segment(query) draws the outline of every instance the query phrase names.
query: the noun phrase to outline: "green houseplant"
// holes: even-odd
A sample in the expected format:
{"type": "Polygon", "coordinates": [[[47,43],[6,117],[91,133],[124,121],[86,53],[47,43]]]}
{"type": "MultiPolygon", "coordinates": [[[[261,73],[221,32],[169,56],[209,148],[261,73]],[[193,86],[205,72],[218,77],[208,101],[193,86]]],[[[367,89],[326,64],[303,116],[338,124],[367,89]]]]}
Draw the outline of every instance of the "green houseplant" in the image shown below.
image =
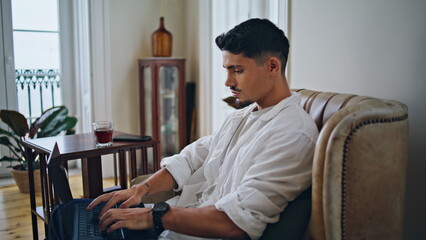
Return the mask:
{"type": "MultiPolygon", "coordinates": [[[[0,110],[0,119],[8,126],[10,130],[6,129],[0,127],[0,144],[6,146],[10,151],[10,156],[4,156],[0,158],[0,162],[9,162],[12,169],[12,174],[20,188],[21,192],[25,192],[17,181],[14,173],[17,171],[27,171],[28,163],[25,153],[23,142],[28,139],[55,136],[61,134],[74,134],[75,132],[74,128],[77,122],[75,117],[68,116],[68,109],[64,106],[56,106],[45,111],[29,126],[26,118],[19,112],[11,110],[0,110]],[[18,164],[13,165],[14,161],[18,164]]],[[[37,159],[34,163],[34,169],[39,169],[39,163],[37,159]]],[[[24,184],[22,185],[28,185],[28,183],[24,184]]]]}

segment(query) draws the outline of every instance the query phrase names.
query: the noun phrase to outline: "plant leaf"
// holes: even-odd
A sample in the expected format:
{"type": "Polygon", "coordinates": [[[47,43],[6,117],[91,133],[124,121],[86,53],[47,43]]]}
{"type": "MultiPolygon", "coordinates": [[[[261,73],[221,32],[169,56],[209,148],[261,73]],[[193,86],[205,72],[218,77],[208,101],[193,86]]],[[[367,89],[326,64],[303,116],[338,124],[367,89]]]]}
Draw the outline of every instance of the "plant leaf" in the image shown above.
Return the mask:
{"type": "Polygon", "coordinates": [[[10,137],[14,136],[14,133],[8,131],[0,127],[0,134],[7,135],[8,136],[12,136],[10,137]]]}
{"type": "Polygon", "coordinates": [[[44,137],[55,136],[62,132],[63,131],[67,131],[68,133],[68,130],[73,128],[76,124],[77,123],[77,119],[75,117],[71,117],[67,116],[63,121],[58,122],[56,126],[49,131],[44,131],[43,136],[44,137]]]}
{"type": "Polygon", "coordinates": [[[75,134],[75,129],[69,129],[66,131],[66,135],[71,135],[75,134]]]}
{"type": "Polygon", "coordinates": [[[43,132],[51,132],[55,131],[55,129],[60,123],[66,119],[68,113],[68,109],[67,109],[64,107],[51,114],[43,123],[40,129],[43,132]]]}
{"type": "Polygon", "coordinates": [[[56,113],[56,112],[61,110],[65,106],[59,106],[57,107],[53,107],[43,112],[39,118],[38,118],[31,124],[29,132],[29,137],[32,138],[36,135],[38,131],[46,121],[52,121],[48,119],[51,115],[56,113]]]}
{"type": "Polygon", "coordinates": [[[16,111],[10,110],[1,110],[0,112],[0,116],[1,120],[9,126],[16,135],[20,136],[24,136],[28,133],[29,129],[28,125],[27,120],[22,114],[16,111]]]}
{"type": "Polygon", "coordinates": [[[6,131],[4,128],[3,130],[0,126],[0,134],[8,136],[13,139],[17,142],[22,142],[21,137],[20,137],[13,132],[9,131],[6,131]]]}
{"type": "Polygon", "coordinates": [[[77,118],[73,117],[67,116],[65,120],[62,123],[62,130],[60,131],[66,131],[66,134],[69,135],[69,133],[75,133],[75,130],[73,130],[77,123],[77,118]]]}
{"type": "Polygon", "coordinates": [[[242,107],[236,103],[237,101],[235,97],[231,96],[228,97],[221,100],[225,101],[229,106],[230,106],[236,109],[241,109],[242,107]]]}
{"type": "Polygon", "coordinates": [[[0,160],[0,162],[21,162],[19,159],[6,156],[3,156],[0,160]]]}
{"type": "Polygon", "coordinates": [[[14,146],[10,141],[8,137],[2,136],[4,137],[0,137],[0,144],[7,146],[14,146]]]}
{"type": "Polygon", "coordinates": [[[25,153],[22,147],[21,145],[20,147],[21,142],[20,141],[16,141],[16,145],[10,141],[10,137],[9,137],[4,136],[0,137],[0,145],[3,145],[9,148],[9,149],[16,157],[25,156],[25,153]]]}

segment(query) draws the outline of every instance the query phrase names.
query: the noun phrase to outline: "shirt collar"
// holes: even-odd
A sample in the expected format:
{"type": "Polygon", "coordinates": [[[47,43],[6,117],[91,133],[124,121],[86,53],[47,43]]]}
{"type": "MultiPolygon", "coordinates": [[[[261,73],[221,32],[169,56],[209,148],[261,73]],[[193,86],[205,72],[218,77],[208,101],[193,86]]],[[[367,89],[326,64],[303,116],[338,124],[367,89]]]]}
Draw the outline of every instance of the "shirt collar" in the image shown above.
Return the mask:
{"type": "MultiPolygon", "coordinates": [[[[263,121],[268,121],[275,117],[280,111],[290,105],[296,104],[300,104],[301,98],[301,94],[297,92],[291,92],[291,96],[288,97],[282,100],[265,113],[260,116],[259,119],[263,121]]],[[[239,111],[237,111],[233,118],[243,118],[247,116],[248,114],[252,113],[257,106],[256,102],[239,111]]]]}

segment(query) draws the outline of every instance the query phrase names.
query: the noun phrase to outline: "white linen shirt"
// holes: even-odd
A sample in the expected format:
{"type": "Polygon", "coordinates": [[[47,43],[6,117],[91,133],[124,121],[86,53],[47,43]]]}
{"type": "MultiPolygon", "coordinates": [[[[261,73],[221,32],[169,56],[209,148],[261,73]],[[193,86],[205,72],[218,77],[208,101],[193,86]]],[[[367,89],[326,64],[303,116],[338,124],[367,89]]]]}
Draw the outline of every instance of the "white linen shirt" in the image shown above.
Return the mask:
{"type": "MultiPolygon", "coordinates": [[[[249,235],[251,239],[258,239],[262,234],[267,224],[277,222],[280,214],[290,201],[294,200],[299,194],[311,185],[311,175],[313,154],[318,132],[316,125],[310,117],[300,106],[300,96],[297,92],[272,107],[255,112],[256,104],[251,105],[243,109],[235,111],[224,123],[219,131],[212,135],[201,138],[183,149],[180,154],[165,158],[161,162],[161,167],[167,169],[173,176],[178,186],[176,191],[182,190],[181,195],[169,200],[169,204],[182,207],[202,207],[214,205],[219,211],[224,211],[232,221],[249,235]]],[[[200,239],[165,230],[158,239],[200,239]]]]}

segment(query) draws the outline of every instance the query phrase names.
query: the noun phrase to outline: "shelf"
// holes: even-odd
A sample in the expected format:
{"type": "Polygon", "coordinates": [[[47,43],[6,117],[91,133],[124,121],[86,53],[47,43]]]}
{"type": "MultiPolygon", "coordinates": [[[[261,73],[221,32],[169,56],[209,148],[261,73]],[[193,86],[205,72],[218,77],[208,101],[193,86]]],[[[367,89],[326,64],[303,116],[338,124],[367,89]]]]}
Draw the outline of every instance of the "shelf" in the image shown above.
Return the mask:
{"type": "Polygon", "coordinates": [[[32,213],[36,215],[38,217],[46,224],[48,224],[48,222],[45,216],[46,216],[45,213],[43,206],[38,206],[40,207],[36,207],[36,210],[32,210],[32,213]]]}
{"type": "Polygon", "coordinates": [[[161,98],[164,99],[176,99],[177,97],[177,95],[173,94],[174,95],[170,94],[168,95],[162,95],[161,98]]]}

